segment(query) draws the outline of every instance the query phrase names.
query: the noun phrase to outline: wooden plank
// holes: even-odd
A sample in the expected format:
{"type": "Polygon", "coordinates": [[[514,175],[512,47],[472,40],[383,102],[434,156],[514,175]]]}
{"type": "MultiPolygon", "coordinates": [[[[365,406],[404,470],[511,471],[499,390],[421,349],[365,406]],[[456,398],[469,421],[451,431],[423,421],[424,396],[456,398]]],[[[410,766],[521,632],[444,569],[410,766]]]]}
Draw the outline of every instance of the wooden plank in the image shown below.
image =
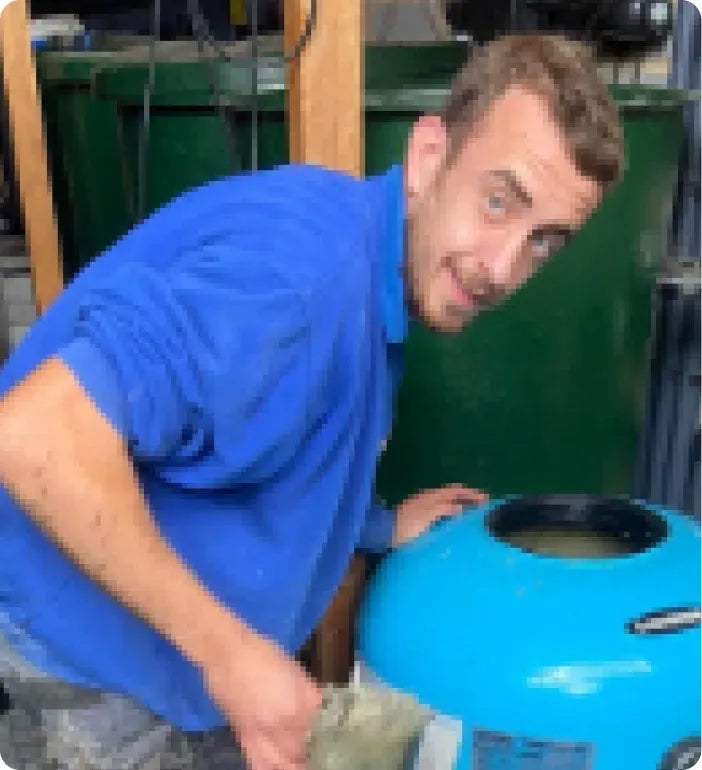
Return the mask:
{"type": "MultiPolygon", "coordinates": [[[[288,112],[290,139],[290,158],[293,163],[312,163],[358,175],[362,173],[363,143],[362,98],[362,0],[317,0],[317,22],[313,33],[299,60],[287,67],[288,112]]],[[[286,50],[291,51],[304,28],[306,16],[309,10],[309,0],[285,0],[285,34],[286,50]]]]}
{"type": "Polygon", "coordinates": [[[352,561],[342,583],[338,589],[315,633],[312,646],[312,671],[316,678],[323,683],[343,684],[347,682],[352,671],[354,659],[355,623],[360,601],[365,584],[366,567],[364,558],[356,555],[352,561]]]}
{"type": "MultiPolygon", "coordinates": [[[[363,151],[364,141],[362,111],[363,55],[363,0],[317,0],[317,18],[313,33],[299,58],[287,67],[288,123],[291,162],[320,165],[359,176],[363,173],[363,151]]],[[[324,683],[347,681],[353,664],[354,619],[365,574],[364,560],[356,556],[315,634],[313,644],[312,666],[314,675],[324,683]]],[[[285,50],[291,52],[305,27],[305,20],[310,8],[310,0],[285,0],[285,50]]]]}
{"type": "Polygon", "coordinates": [[[5,94],[8,108],[10,139],[14,153],[16,177],[23,214],[35,301],[38,314],[47,308],[63,287],[62,261],[48,170],[40,102],[33,59],[27,9],[25,0],[11,0],[0,14],[0,44],[5,94]]]}

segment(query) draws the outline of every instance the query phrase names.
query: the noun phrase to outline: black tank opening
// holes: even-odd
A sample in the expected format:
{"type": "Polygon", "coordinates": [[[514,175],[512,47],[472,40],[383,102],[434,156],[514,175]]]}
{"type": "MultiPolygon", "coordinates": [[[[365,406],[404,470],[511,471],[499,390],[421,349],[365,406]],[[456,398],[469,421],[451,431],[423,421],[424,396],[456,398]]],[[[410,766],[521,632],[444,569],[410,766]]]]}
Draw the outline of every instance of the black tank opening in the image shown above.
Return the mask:
{"type": "Polygon", "coordinates": [[[487,520],[488,531],[497,539],[531,553],[566,558],[616,558],[643,552],[661,543],[668,536],[668,525],[663,517],[632,501],[622,499],[585,496],[542,496],[519,498],[508,501],[490,514],[487,520]]]}

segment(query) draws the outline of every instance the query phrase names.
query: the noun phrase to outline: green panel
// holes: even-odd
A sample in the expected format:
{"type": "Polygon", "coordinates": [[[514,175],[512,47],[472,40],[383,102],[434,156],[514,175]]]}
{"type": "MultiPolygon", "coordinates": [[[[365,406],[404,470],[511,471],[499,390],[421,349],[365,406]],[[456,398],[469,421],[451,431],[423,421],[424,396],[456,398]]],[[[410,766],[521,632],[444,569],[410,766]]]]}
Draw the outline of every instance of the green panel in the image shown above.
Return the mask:
{"type": "Polygon", "coordinates": [[[41,86],[54,196],[63,250],[65,276],[69,280],[79,268],[110,245],[130,227],[132,220],[129,215],[123,169],[122,149],[119,136],[116,104],[98,99],[92,87],[95,74],[105,65],[105,55],[93,52],[84,54],[48,52],[38,56],[38,74],[41,86]]]}
{"type": "MultiPolygon", "coordinates": [[[[217,114],[206,110],[192,110],[156,108],[151,114],[150,123],[149,151],[145,170],[145,215],[163,205],[184,191],[241,169],[241,163],[237,152],[228,153],[225,127],[217,114]]],[[[139,144],[143,121],[141,111],[126,109],[121,112],[130,205],[135,223],[138,219],[139,158],[139,144]]]]}
{"type": "Polygon", "coordinates": [[[55,88],[44,91],[47,136],[51,152],[52,178],[64,253],[65,271],[68,277],[81,265],[102,251],[127,230],[131,221],[127,213],[122,174],[122,161],[117,132],[116,111],[114,105],[94,100],[86,88],[71,89],[55,88]]]}
{"type": "Polygon", "coordinates": [[[502,306],[479,317],[468,330],[452,338],[414,327],[406,346],[406,369],[393,436],[379,468],[378,489],[386,501],[393,504],[419,489],[459,482],[485,489],[493,494],[578,492],[587,493],[631,493],[645,384],[653,274],[662,249],[664,204],[669,197],[681,127],[678,110],[624,110],[628,173],[579,235],[534,278],[502,306]]]}
{"type": "Polygon", "coordinates": [[[115,105],[94,99],[87,88],[69,90],[61,99],[58,109],[60,128],[64,140],[62,144],[65,154],[64,167],[69,193],[69,212],[63,212],[64,221],[69,221],[74,235],[72,259],[65,266],[70,273],[108,247],[129,228],[131,221],[126,204],[121,150],[117,128],[115,105]]]}
{"type": "Polygon", "coordinates": [[[381,173],[393,164],[397,164],[403,162],[404,147],[415,115],[399,112],[384,112],[374,111],[367,113],[365,125],[365,170],[368,175],[381,173]]]}
{"type": "MultiPolygon", "coordinates": [[[[287,163],[289,159],[288,129],[284,114],[280,112],[264,112],[259,114],[258,121],[258,141],[257,164],[259,169],[270,169],[287,163]]],[[[237,134],[242,160],[242,167],[249,171],[252,167],[252,151],[251,147],[253,122],[250,115],[245,113],[238,113],[236,118],[237,134]]]]}
{"type": "Polygon", "coordinates": [[[365,90],[388,89],[406,90],[409,86],[416,88],[428,83],[434,85],[438,83],[448,86],[456,72],[466,60],[470,47],[467,43],[453,42],[440,44],[429,42],[410,44],[374,44],[366,46],[365,57],[365,90]]]}
{"type": "MultiPolygon", "coordinates": [[[[145,171],[145,214],[149,214],[183,192],[218,178],[251,169],[251,115],[228,109],[225,114],[206,109],[156,107],[152,112],[150,119],[148,160],[145,171]]],[[[143,111],[127,107],[119,113],[125,149],[125,174],[128,181],[130,208],[134,213],[134,223],[138,218],[139,162],[139,143],[143,128],[143,111]]],[[[259,116],[258,159],[259,168],[270,168],[287,162],[287,130],[282,113],[264,113],[259,116]]]]}
{"type": "Polygon", "coordinates": [[[59,101],[57,89],[45,82],[42,91],[42,103],[44,114],[44,128],[47,138],[49,171],[52,183],[52,190],[55,208],[58,214],[58,223],[64,257],[64,262],[70,259],[70,255],[74,254],[74,235],[71,227],[66,226],[73,218],[70,202],[70,192],[64,167],[65,151],[63,145],[63,138],[59,124],[59,101]]]}

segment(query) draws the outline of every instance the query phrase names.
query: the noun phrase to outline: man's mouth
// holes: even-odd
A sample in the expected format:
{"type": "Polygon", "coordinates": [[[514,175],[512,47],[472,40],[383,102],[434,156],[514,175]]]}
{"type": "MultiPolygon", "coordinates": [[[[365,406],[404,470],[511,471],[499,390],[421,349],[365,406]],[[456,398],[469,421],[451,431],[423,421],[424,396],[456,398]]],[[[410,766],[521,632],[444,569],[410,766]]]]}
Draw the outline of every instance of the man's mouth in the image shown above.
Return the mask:
{"type": "Polygon", "coordinates": [[[453,299],[454,304],[466,312],[476,312],[488,306],[485,298],[482,294],[477,294],[471,290],[471,288],[462,281],[455,268],[449,264],[449,272],[451,279],[453,299]]]}

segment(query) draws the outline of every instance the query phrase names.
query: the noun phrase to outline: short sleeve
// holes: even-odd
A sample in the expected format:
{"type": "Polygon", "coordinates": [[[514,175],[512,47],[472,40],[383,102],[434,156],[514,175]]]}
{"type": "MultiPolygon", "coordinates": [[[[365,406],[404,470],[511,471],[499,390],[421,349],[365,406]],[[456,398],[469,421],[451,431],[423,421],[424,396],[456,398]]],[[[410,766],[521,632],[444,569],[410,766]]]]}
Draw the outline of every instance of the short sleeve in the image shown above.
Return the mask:
{"type": "MultiPolygon", "coordinates": [[[[119,267],[84,295],[79,303],[72,337],[58,353],[107,420],[123,435],[133,456],[141,461],[162,462],[174,457],[194,435],[206,435],[209,442],[227,443],[233,434],[246,435],[247,406],[271,399],[276,388],[286,388],[290,406],[300,408],[304,398],[304,318],[295,295],[256,255],[231,256],[231,248],[225,243],[204,248],[165,271],[134,261],[119,267]]],[[[268,440],[275,444],[281,437],[269,435],[268,440]]],[[[280,420],[280,430],[285,430],[285,420],[280,420]]]]}

